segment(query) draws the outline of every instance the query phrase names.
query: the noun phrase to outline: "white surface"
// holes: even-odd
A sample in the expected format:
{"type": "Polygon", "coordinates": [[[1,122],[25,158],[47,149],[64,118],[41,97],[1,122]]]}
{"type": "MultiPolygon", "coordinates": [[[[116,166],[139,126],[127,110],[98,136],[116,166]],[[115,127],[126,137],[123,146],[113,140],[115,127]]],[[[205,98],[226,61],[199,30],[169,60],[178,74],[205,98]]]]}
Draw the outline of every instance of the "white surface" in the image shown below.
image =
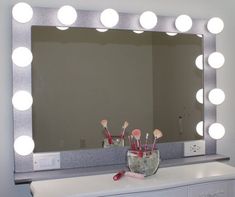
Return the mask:
{"type": "Polygon", "coordinates": [[[206,163],[189,165],[172,167],[164,168],[160,168],[156,174],[152,176],[146,178],[142,180],[129,177],[125,177],[125,176],[118,181],[113,181],[112,178],[114,174],[110,174],[91,176],[79,177],[63,179],[52,180],[44,181],[36,181],[31,183],[31,190],[35,197],[43,197],[47,196],[54,197],[65,197],[92,196],[99,196],[123,194],[137,192],[142,192],[172,188],[213,181],[235,179],[235,168],[222,163],[216,162],[212,162],[210,163],[206,163]]]}

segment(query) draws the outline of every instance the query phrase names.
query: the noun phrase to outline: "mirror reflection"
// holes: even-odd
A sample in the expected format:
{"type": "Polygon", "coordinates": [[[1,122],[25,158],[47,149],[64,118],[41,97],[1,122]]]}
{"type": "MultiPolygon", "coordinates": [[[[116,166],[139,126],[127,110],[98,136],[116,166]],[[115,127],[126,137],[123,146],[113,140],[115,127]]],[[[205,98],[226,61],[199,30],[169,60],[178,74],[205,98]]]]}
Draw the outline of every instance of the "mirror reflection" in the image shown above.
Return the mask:
{"type": "Polygon", "coordinates": [[[195,95],[198,89],[203,87],[202,71],[197,68],[194,62],[197,56],[203,53],[202,38],[191,34],[178,34],[174,36],[170,36],[163,32],[146,32],[139,34],[125,30],[109,30],[105,32],[100,32],[94,29],[84,28],[70,28],[64,31],[60,30],[55,27],[32,26],[32,50],[34,57],[32,65],[32,93],[34,101],[33,106],[33,136],[35,143],[35,152],[65,151],[70,150],[96,148],[102,148],[102,143],[105,136],[100,120],[108,119],[108,127],[111,134],[117,136],[121,135],[123,122],[128,120],[129,124],[125,134],[127,139],[133,129],[137,128],[141,130],[144,138],[146,132],[151,134],[155,128],[159,128],[165,133],[160,142],[170,142],[202,139],[196,132],[196,124],[203,119],[203,106],[196,101],[195,95]]]}

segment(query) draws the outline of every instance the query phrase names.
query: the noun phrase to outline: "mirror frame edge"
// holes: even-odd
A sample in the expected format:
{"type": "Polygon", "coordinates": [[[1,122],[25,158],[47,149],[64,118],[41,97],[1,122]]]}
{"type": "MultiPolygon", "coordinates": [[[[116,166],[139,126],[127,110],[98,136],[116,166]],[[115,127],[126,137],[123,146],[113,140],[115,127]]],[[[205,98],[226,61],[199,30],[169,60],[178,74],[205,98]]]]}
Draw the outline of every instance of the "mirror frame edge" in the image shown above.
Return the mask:
{"type": "MultiPolygon", "coordinates": [[[[193,19],[193,26],[191,30],[186,33],[195,34],[203,34],[204,64],[204,75],[203,73],[204,83],[204,139],[206,143],[206,155],[216,154],[216,141],[210,137],[207,131],[210,124],[216,122],[216,106],[210,103],[206,96],[210,90],[216,87],[216,71],[209,66],[207,61],[206,61],[210,53],[216,51],[216,40],[215,36],[207,31],[206,26],[207,19],[193,19]]],[[[123,164],[125,161],[125,154],[127,147],[121,148],[105,150],[101,149],[70,151],[64,151],[60,152],[61,161],[61,165],[60,169],[64,169],[89,167],[123,164]],[[108,158],[103,161],[98,159],[104,157],[104,156],[108,158]]],[[[33,7],[34,13],[34,17],[29,23],[21,24],[12,19],[12,50],[20,46],[24,46],[31,49],[31,26],[35,25],[52,26],[62,26],[56,17],[57,9],[53,8],[47,8],[33,7]]],[[[27,135],[32,137],[32,107],[29,110],[22,112],[13,109],[14,117],[14,140],[21,135],[27,135]]],[[[24,89],[31,93],[31,64],[26,68],[19,68],[13,62],[13,95],[17,90],[24,89]]],[[[91,11],[77,10],[78,16],[78,20],[70,27],[104,28],[104,27],[99,20],[100,11],[91,11]]],[[[161,150],[161,154],[165,155],[165,159],[183,158],[183,148],[184,142],[172,142],[159,144],[161,150]]],[[[143,30],[138,23],[139,14],[119,13],[120,19],[119,23],[114,29],[143,30]]],[[[34,172],[33,157],[35,154],[31,154],[27,156],[21,156],[15,153],[15,173],[23,173],[34,172]]],[[[158,16],[158,25],[149,31],[163,32],[174,32],[181,33],[174,26],[174,21],[176,17],[168,16],[158,16]]]]}

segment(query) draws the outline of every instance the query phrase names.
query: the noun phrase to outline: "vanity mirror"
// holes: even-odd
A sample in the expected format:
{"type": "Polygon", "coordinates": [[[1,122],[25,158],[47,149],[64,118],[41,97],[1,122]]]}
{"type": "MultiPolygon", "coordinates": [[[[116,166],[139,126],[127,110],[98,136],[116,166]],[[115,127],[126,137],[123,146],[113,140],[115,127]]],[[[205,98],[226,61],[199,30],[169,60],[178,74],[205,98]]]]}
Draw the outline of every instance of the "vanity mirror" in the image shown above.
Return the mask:
{"type": "Polygon", "coordinates": [[[111,30],[101,33],[95,29],[87,28],[70,28],[64,31],[59,30],[55,27],[49,27],[33,26],[31,31],[33,60],[32,65],[32,95],[35,101],[32,107],[33,129],[33,138],[35,142],[34,152],[41,152],[60,151],[93,148],[102,148],[102,141],[104,137],[99,121],[105,118],[109,120],[109,129],[114,136],[120,135],[122,123],[126,120],[130,123],[126,133],[126,138],[136,127],[141,129],[144,137],[146,132],[151,133],[156,128],[161,128],[165,134],[162,142],[194,140],[203,138],[196,131],[196,124],[203,119],[203,105],[196,101],[195,94],[202,86],[202,71],[195,66],[195,60],[202,52],[202,38],[192,34],[180,34],[172,37],[163,32],[145,32],[137,34],[127,30],[111,30]]]}
{"type": "MultiPolygon", "coordinates": [[[[34,43],[31,43],[31,37],[34,36],[36,29],[40,32],[40,28],[49,29],[61,35],[65,33],[58,30],[53,26],[67,26],[76,27],[76,30],[68,29],[68,33],[73,31],[91,31],[96,34],[107,38],[109,33],[112,38],[119,35],[111,35],[117,31],[123,34],[124,30],[129,36],[138,37],[143,37],[147,35],[157,34],[161,37],[165,37],[165,33],[158,32],[173,32],[180,33],[185,32],[185,35],[176,35],[179,37],[189,37],[185,40],[190,40],[193,36],[201,45],[203,39],[203,50],[200,44],[195,55],[191,55],[195,58],[203,52],[203,61],[204,65],[203,70],[204,91],[203,101],[203,115],[201,114],[202,110],[199,110],[196,121],[200,121],[204,119],[204,132],[204,139],[206,143],[206,155],[216,154],[216,144],[215,140],[211,138],[207,132],[209,127],[210,133],[214,133],[214,126],[219,126],[211,124],[216,122],[216,106],[210,102],[207,96],[211,90],[216,87],[216,81],[215,70],[211,65],[219,68],[218,61],[213,62],[213,58],[210,54],[216,51],[215,44],[215,35],[209,32],[206,27],[208,20],[202,19],[191,19],[190,17],[183,15],[179,17],[156,16],[153,12],[145,12],[141,14],[118,13],[112,9],[108,9],[103,12],[95,11],[88,11],[76,10],[69,6],[63,7],[60,9],[42,8],[31,8],[28,4],[20,3],[13,7],[13,56],[13,102],[14,110],[15,168],[16,182],[28,181],[38,179],[55,177],[72,176],[91,173],[98,170],[105,169],[113,169],[110,166],[125,164],[126,160],[125,155],[128,148],[92,149],[81,149],[81,138],[77,140],[78,148],[68,147],[68,149],[62,151],[60,147],[53,150],[45,149],[43,144],[41,147],[37,145],[37,139],[35,140],[36,135],[34,126],[39,123],[40,127],[45,126],[34,115],[36,108],[40,108],[37,102],[41,102],[44,98],[47,104],[48,98],[41,96],[41,99],[37,100],[40,97],[36,96],[39,93],[33,89],[37,86],[42,87],[44,82],[48,80],[55,83],[63,83],[67,89],[71,86],[63,77],[65,73],[60,76],[58,70],[62,65],[56,64],[58,68],[50,70],[62,80],[58,82],[53,81],[53,77],[46,78],[47,71],[42,75],[36,68],[49,64],[43,62],[36,66],[38,55],[33,51],[38,49],[34,43]],[[24,13],[28,10],[29,15],[23,14],[23,18],[19,18],[21,7],[24,7],[24,13]],[[108,32],[96,32],[96,28],[102,29],[109,28],[108,32]],[[145,31],[143,34],[139,35],[133,33],[132,30],[145,31]],[[54,170],[46,173],[37,173],[44,170],[54,170]],[[35,84],[34,77],[38,77],[39,84],[35,84]],[[202,39],[192,34],[198,34],[203,35],[202,39]],[[71,173],[73,169],[77,169],[76,173],[71,173]],[[186,26],[182,25],[186,20],[186,26]],[[34,144],[36,144],[36,148],[34,152],[34,144]],[[67,13],[64,18],[63,12],[67,13]],[[210,56],[212,60],[208,62],[210,56]],[[60,175],[55,176],[55,172],[60,175]],[[56,172],[55,169],[61,169],[56,172]],[[116,31],[110,30],[115,28],[116,31]],[[33,53],[31,53],[31,45],[33,53]]],[[[152,75],[151,77],[142,76],[146,72],[152,73],[157,72],[157,68],[151,67],[144,69],[148,62],[161,61],[161,57],[166,56],[166,53],[157,59],[151,54],[150,59],[141,58],[134,53],[135,58],[134,61],[143,62],[138,68],[140,71],[132,76],[133,70],[138,70],[125,65],[122,57],[112,60],[107,60],[107,65],[101,64],[105,69],[109,69],[108,73],[114,72],[113,78],[119,79],[120,74],[120,81],[114,82],[109,79],[109,83],[114,87],[118,87],[123,83],[123,88],[126,88],[126,84],[129,85],[134,81],[129,81],[130,77],[136,77],[135,83],[138,83],[143,92],[136,91],[138,96],[142,97],[149,87],[143,83],[148,83],[153,86],[159,84],[157,80],[164,80],[163,74],[159,78],[152,75]],[[111,62],[115,61],[123,69],[118,71],[116,66],[111,62]],[[144,77],[147,80],[140,80],[144,77]],[[123,75],[124,72],[130,74],[123,75]]],[[[90,81],[96,77],[105,78],[104,74],[95,65],[99,58],[98,53],[94,53],[89,47],[72,50],[72,53],[79,49],[82,53],[86,50],[90,51],[89,61],[94,61],[84,68],[87,73],[85,80],[90,77],[86,84],[92,83],[89,88],[88,96],[93,97],[99,96],[100,101],[105,98],[100,91],[92,89],[95,81],[90,81]],[[96,73],[93,69],[97,69],[96,73]]],[[[184,155],[184,143],[182,140],[189,140],[185,138],[178,142],[159,143],[159,148],[161,152],[162,159],[182,158],[184,155]]],[[[107,118],[111,119],[116,117],[106,113],[120,113],[118,117],[113,124],[114,130],[118,129],[117,124],[122,124],[123,118],[132,118],[133,113],[125,117],[121,114],[129,113],[129,110],[122,110],[123,113],[114,110],[110,103],[106,103],[108,112],[103,112],[97,116],[93,123],[97,125],[101,133],[101,128],[99,124],[100,119],[107,118]]],[[[154,119],[144,116],[139,118],[153,122],[153,125],[147,123],[145,127],[144,123],[134,122],[137,119],[129,120],[133,127],[141,127],[152,130],[151,126],[156,127],[159,123],[154,124],[154,119]]],[[[44,48],[43,51],[53,57],[52,60],[57,60],[64,62],[63,66],[76,66],[69,63],[71,61],[64,56],[60,59],[59,55],[55,55],[55,50],[49,50],[44,48]]],[[[71,111],[62,112],[60,108],[60,101],[63,97],[58,96],[51,101],[58,101],[58,105],[54,105],[53,111],[66,116],[71,111]]],[[[156,95],[143,97],[148,105],[150,103],[154,106],[147,109],[157,109],[157,103],[151,100],[156,99],[156,95]]],[[[183,110],[175,116],[176,124],[180,127],[184,121],[184,107],[183,110]]],[[[84,106],[84,112],[100,113],[100,111],[93,110],[89,107],[97,107],[94,103],[87,106],[80,104],[80,108],[84,106]]],[[[65,70],[73,80],[78,74],[81,78],[85,76],[80,72],[76,74],[69,70],[65,70]]],[[[74,94],[81,90],[81,83],[85,83],[83,80],[75,87],[80,88],[75,91],[72,91],[68,94],[74,94]]],[[[117,96],[113,90],[113,97],[120,97],[119,102],[127,96],[120,93],[117,96]]],[[[65,121],[62,117],[64,124],[64,129],[69,129],[70,123],[65,121]]],[[[199,75],[201,71],[196,69],[190,62],[190,67],[199,75]]],[[[77,118],[81,115],[73,116],[68,115],[76,122],[81,120],[77,118]]],[[[119,37],[132,43],[134,39],[126,39],[126,35],[119,37]]],[[[84,127],[90,123],[89,117],[84,116],[86,123],[84,127]]],[[[70,37],[72,40],[69,45],[73,45],[78,38],[74,38],[70,37]]],[[[163,52],[163,48],[151,47],[156,49],[159,53],[163,52]]],[[[188,130],[195,130],[195,121],[188,130]]],[[[60,135],[56,136],[53,134],[45,138],[53,137],[52,138],[58,137],[61,141],[60,135]]],[[[143,44],[143,42],[138,41],[131,47],[143,44]]],[[[190,96],[196,93],[196,88],[190,91],[190,96]]],[[[82,111],[76,106],[74,113],[82,111]]],[[[68,98],[73,99],[78,100],[78,97],[74,97],[70,95],[68,98]]],[[[47,58],[42,58],[40,61],[51,61],[47,58]]],[[[185,53],[184,61],[190,56],[185,53]]],[[[200,86],[202,82],[199,76],[198,85],[200,86]]],[[[172,84],[166,84],[170,79],[164,83],[171,88],[172,84]]],[[[115,57],[116,52],[108,55],[115,57]]],[[[49,39],[44,37],[40,33],[41,39],[49,39]]],[[[130,52],[134,50],[123,50],[123,52],[130,52]]],[[[50,114],[45,114],[45,118],[49,117],[50,114]]],[[[138,64],[132,61],[132,66],[138,64]]],[[[144,112],[139,105],[139,111],[144,112]]],[[[65,142],[59,141],[59,146],[65,142]]],[[[166,37],[167,40],[176,38],[166,37]]],[[[56,47],[56,50],[60,51],[60,47],[56,47]]],[[[104,81],[102,87],[106,88],[104,81]]],[[[133,92],[125,90],[128,94],[133,92]]],[[[164,41],[160,41],[160,44],[163,45],[164,41]]],[[[128,104],[133,104],[131,99],[128,104]]],[[[167,113],[163,120],[166,121],[167,113]]],[[[89,37],[88,32],[86,32],[87,38],[89,37]]],[[[89,36],[94,39],[98,37],[89,36]]],[[[79,66],[84,66],[83,64],[79,63],[79,66]]],[[[202,106],[197,103],[195,106],[202,106]]],[[[107,97],[111,96],[107,92],[107,97]]],[[[50,116],[49,121],[53,121],[50,116]]],[[[82,141],[86,146],[86,141],[82,141]]],[[[100,48],[97,52],[101,53],[100,48]]],[[[64,41],[59,44],[65,44],[64,41]]],[[[56,91],[56,85],[53,89],[56,91]]],[[[133,101],[139,101],[137,98],[133,101]]],[[[177,101],[173,100],[171,104],[177,101]]],[[[54,36],[50,37],[55,40],[54,36]]],[[[85,56],[78,59],[84,58],[86,60],[85,56]]],[[[85,97],[80,99],[86,100],[85,97]]],[[[180,99],[176,95],[175,98],[180,99]]],[[[142,103],[142,99],[138,102],[142,103]]],[[[169,105],[169,101],[165,102],[169,105]]],[[[116,51],[121,51],[116,48],[116,51]]],[[[104,43],[108,41],[103,40],[104,43]]],[[[94,136],[92,139],[96,140],[94,136]]],[[[44,112],[40,115],[43,116],[44,112]]],[[[76,58],[76,54],[73,56],[76,58]]],[[[133,88],[131,86],[127,88],[133,88]]],[[[53,105],[48,105],[50,107],[53,105]]]]}

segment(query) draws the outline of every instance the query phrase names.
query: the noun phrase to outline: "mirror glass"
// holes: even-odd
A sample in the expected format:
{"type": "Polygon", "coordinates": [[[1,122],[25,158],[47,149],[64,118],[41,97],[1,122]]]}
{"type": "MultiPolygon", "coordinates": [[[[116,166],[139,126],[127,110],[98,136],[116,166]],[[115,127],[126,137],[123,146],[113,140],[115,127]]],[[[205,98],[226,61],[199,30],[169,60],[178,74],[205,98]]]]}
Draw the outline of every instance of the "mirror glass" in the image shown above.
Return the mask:
{"type": "Polygon", "coordinates": [[[142,130],[143,140],[146,132],[152,134],[155,127],[162,130],[164,135],[160,142],[172,142],[202,139],[196,132],[196,124],[203,119],[203,106],[197,102],[195,97],[197,90],[203,87],[203,72],[197,69],[194,62],[197,56],[203,53],[203,47],[202,38],[192,34],[179,34],[175,36],[169,36],[163,32],[146,32],[139,34],[126,30],[109,30],[105,32],[99,32],[95,29],[83,28],[70,28],[64,31],[59,30],[55,27],[32,26],[31,39],[33,56],[32,71],[32,94],[34,99],[33,108],[33,138],[35,142],[35,152],[43,152],[98,148],[102,148],[102,142],[105,136],[100,122],[103,118],[108,120],[108,127],[112,135],[117,136],[121,134],[122,126],[125,120],[130,122],[126,132],[126,136],[130,134],[133,129],[138,128],[142,130]]]}

